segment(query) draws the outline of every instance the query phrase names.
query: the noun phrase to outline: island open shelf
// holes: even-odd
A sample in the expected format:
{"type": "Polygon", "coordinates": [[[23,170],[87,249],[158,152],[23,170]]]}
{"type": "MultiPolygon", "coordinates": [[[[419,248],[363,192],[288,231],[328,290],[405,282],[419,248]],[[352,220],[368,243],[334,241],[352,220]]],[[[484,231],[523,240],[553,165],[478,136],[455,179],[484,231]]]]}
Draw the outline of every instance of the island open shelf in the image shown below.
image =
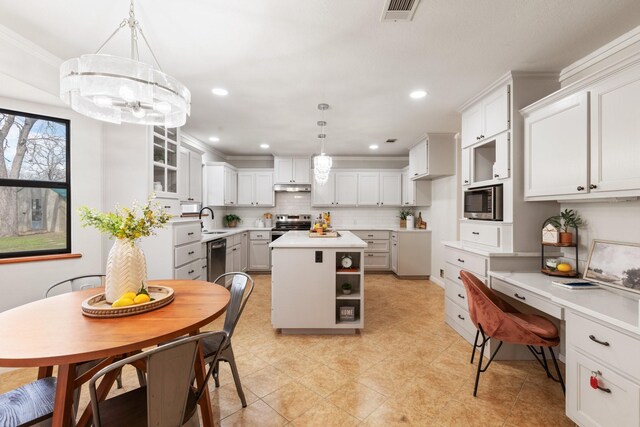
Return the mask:
{"type": "Polygon", "coordinates": [[[353,333],[364,327],[364,293],[365,287],[363,265],[366,243],[350,232],[341,232],[340,238],[310,239],[307,232],[289,232],[271,244],[272,252],[272,326],[284,333],[325,334],[336,334],[353,333]],[[350,293],[343,293],[343,285],[350,293]]]}

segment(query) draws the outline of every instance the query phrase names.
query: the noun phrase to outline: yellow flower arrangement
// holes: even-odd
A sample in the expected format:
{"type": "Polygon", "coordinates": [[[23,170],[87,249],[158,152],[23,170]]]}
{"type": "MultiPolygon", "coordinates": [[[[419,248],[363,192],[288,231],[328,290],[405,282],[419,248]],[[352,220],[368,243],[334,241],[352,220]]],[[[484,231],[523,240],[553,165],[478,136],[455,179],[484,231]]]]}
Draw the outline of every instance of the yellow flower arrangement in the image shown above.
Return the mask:
{"type": "Polygon", "coordinates": [[[153,234],[155,229],[163,228],[169,220],[172,217],[156,203],[152,202],[153,194],[144,206],[139,206],[135,201],[131,208],[124,207],[120,209],[117,205],[114,212],[101,213],[94,209],[83,206],[78,209],[81,221],[83,227],[90,226],[94,227],[101,232],[118,239],[125,239],[129,241],[133,244],[139,238],[149,236],[153,234]]]}

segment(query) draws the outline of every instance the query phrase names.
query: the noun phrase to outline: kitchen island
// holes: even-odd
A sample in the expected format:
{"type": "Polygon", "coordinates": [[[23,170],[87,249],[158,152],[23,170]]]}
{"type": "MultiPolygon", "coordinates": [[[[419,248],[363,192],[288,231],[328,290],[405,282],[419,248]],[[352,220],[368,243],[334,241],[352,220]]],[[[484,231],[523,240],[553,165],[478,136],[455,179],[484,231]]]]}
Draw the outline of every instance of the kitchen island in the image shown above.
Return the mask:
{"type": "Polygon", "coordinates": [[[339,231],[340,237],[310,237],[308,231],[290,231],[270,244],[272,252],[272,325],[283,333],[316,334],[344,334],[353,333],[364,327],[364,278],[363,267],[364,249],[368,246],[365,242],[349,231],[339,231]],[[350,294],[343,293],[343,287],[346,283],[350,285],[350,294]]]}

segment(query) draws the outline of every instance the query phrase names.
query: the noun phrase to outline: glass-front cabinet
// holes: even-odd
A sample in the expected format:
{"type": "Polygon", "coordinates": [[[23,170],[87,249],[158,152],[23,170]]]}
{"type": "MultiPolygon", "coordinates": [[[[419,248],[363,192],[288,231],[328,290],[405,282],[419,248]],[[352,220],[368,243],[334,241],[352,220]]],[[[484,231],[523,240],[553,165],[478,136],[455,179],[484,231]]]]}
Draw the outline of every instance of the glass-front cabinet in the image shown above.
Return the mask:
{"type": "Polygon", "coordinates": [[[154,126],[152,131],[153,167],[153,175],[152,188],[155,193],[156,197],[167,198],[178,198],[178,170],[179,128],[167,128],[159,126],[154,126]]]}

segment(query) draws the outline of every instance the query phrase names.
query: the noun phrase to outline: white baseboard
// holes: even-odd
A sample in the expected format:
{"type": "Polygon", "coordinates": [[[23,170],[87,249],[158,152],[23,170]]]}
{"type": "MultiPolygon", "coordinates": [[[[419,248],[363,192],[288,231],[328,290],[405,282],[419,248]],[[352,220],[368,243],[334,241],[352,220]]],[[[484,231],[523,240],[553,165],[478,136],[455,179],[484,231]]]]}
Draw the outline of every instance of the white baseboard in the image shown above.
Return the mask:
{"type": "Polygon", "coordinates": [[[430,281],[434,283],[444,289],[445,285],[444,281],[440,278],[433,275],[430,276],[430,281]]]}

